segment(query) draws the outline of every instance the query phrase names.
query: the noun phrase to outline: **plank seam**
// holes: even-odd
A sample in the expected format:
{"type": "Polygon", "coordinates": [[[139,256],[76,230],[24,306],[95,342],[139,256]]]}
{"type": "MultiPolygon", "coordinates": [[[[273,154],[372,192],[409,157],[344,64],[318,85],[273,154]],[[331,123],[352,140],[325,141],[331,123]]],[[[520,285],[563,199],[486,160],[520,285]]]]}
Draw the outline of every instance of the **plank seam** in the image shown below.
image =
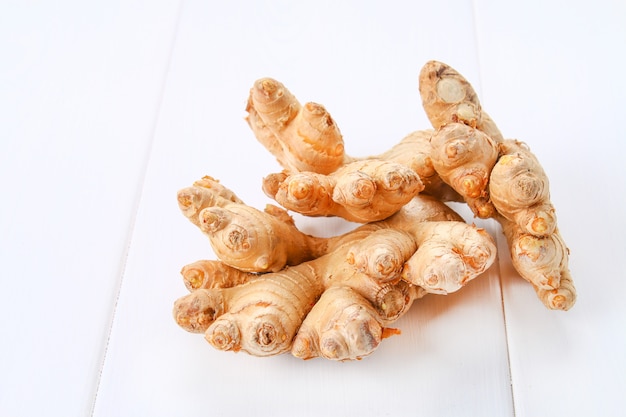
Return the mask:
{"type": "Polygon", "coordinates": [[[143,191],[152,154],[158,123],[162,109],[167,81],[171,70],[174,52],[177,41],[184,2],[184,0],[181,0],[178,9],[171,42],[167,55],[167,59],[163,78],[159,89],[159,93],[157,101],[157,106],[140,175],[137,188],[136,197],[133,206],[132,214],[124,251],[121,257],[121,262],[118,282],[115,294],[112,313],[106,330],[106,338],[104,344],[104,350],[100,359],[100,364],[96,378],[96,387],[91,405],[91,409],[89,415],[93,417],[95,413],[104,369],[106,362],[120,296],[123,287],[124,277],[127,266],[128,257],[132,243],[137,218],[143,195],[143,191]]]}
{"type": "MultiPolygon", "coordinates": [[[[505,340],[507,368],[512,411],[514,417],[516,417],[516,407],[513,383],[513,376],[511,363],[510,346],[510,341],[507,323],[506,311],[501,264],[502,260],[501,253],[501,249],[509,246],[501,244],[503,238],[501,226],[498,222],[494,221],[496,226],[494,236],[496,242],[497,252],[496,265],[495,265],[498,277],[499,288],[501,304],[502,320],[505,340]]],[[[483,73],[480,44],[478,10],[477,0],[471,0],[471,4],[472,18],[474,30],[474,41],[476,53],[476,59],[478,70],[478,84],[477,93],[482,100],[484,97],[483,90],[483,73]]]]}

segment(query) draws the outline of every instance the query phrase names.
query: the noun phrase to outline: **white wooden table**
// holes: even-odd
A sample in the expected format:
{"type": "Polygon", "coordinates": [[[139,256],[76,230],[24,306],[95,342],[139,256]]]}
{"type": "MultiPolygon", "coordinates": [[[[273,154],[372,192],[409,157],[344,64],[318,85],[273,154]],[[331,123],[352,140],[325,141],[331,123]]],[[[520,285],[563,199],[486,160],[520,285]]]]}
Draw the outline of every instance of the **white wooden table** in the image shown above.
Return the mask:
{"type": "MultiPolygon", "coordinates": [[[[626,262],[626,179],[623,126],[626,91],[626,7],[620,2],[495,1],[393,2],[338,1],[292,2],[140,1],[0,1],[0,270],[2,274],[0,293],[0,416],[320,416],[623,416],[626,387],[626,262]],[[247,92],[255,79],[269,75],[284,82],[301,100],[324,103],[340,126],[350,154],[363,156],[383,151],[412,130],[429,127],[417,91],[417,73],[429,58],[448,62],[475,85],[484,106],[507,136],[527,141],[548,172],[561,230],[571,250],[571,268],[579,294],[577,305],[567,313],[546,310],[511,266],[497,224],[484,222],[502,249],[497,263],[484,275],[454,295],[421,299],[398,323],[403,335],[387,339],[372,356],[357,362],[301,361],[287,355],[263,359],[213,350],[201,337],[185,333],[171,319],[172,302],[186,292],[178,273],[183,264],[214,256],[205,238],[178,211],[174,192],[206,174],[216,177],[256,208],[269,202],[260,189],[260,178],[279,169],[272,157],[257,143],[243,120],[247,92]]],[[[298,218],[309,234],[338,233],[339,222],[298,218]]]]}

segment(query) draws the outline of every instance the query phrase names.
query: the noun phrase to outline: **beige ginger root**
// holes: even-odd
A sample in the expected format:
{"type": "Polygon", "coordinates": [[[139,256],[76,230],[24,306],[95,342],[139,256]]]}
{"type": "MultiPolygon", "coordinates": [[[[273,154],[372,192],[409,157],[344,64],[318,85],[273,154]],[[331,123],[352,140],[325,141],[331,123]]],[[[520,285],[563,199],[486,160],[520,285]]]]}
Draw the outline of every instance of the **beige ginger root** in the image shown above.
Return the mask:
{"type": "Polygon", "coordinates": [[[489,196],[487,192],[490,175],[498,157],[498,151],[497,144],[487,135],[481,131],[461,123],[451,123],[440,128],[430,137],[431,151],[431,161],[440,178],[454,189],[463,198],[478,217],[487,218],[494,215],[495,209],[489,200],[489,196]]]}
{"type": "Polygon", "coordinates": [[[324,250],[324,244],[320,239],[304,234],[297,230],[292,218],[283,210],[269,204],[263,212],[247,206],[232,192],[227,190],[217,181],[207,176],[188,187],[178,191],[178,203],[184,215],[210,238],[212,248],[221,261],[230,266],[243,271],[258,272],[278,271],[287,264],[294,265],[318,257],[324,250]]]}
{"type": "Polygon", "coordinates": [[[555,232],[556,225],[555,210],[549,199],[549,186],[548,179],[540,164],[525,144],[511,139],[500,143],[500,151],[502,155],[499,159],[492,172],[489,187],[492,202],[499,214],[518,225],[524,232],[539,236],[548,236],[555,232]]]}
{"type": "Polygon", "coordinates": [[[307,172],[288,176],[284,173],[268,176],[264,183],[264,191],[285,207],[308,216],[339,216],[349,221],[365,223],[384,219],[393,214],[424,188],[419,176],[406,166],[381,160],[357,161],[347,164],[329,175],[307,172]]]}
{"type": "Polygon", "coordinates": [[[333,172],[349,160],[344,153],[343,139],[338,128],[324,107],[315,103],[308,103],[303,106],[296,99],[281,83],[269,78],[257,80],[250,92],[247,108],[248,115],[246,120],[258,139],[277,159],[285,169],[296,172],[303,171],[312,171],[325,174],[333,172]]]}
{"type": "MultiPolygon", "coordinates": [[[[338,216],[361,223],[385,219],[407,202],[398,196],[411,196],[420,191],[446,201],[465,201],[477,217],[503,219],[516,224],[522,231],[536,236],[549,238],[556,230],[555,210],[549,199],[548,180],[536,157],[521,142],[505,139],[493,120],[483,109],[471,84],[455,70],[443,63],[431,60],[420,70],[419,87],[423,106],[434,130],[415,131],[382,155],[365,158],[355,158],[345,154],[339,128],[324,109],[322,127],[305,135],[288,133],[303,131],[303,108],[292,94],[277,80],[264,79],[254,84],[248,104],[248,121],[257,138],[273,152],[286,171],[269,175],[264,181],[264,191],[285,208],[310,216],[338,216]],[[335,155],[333,166],[323,165],[316,170],[316,162],[320,155],[335,155]],[[423,185],[415,185],[416,181],[398,166],[405,166],[415,173],[423,185]],[[401,192],[389,193],[390,176],[403,179],[393,182],[401,192]],[[383,163],[390,168],[387,172],[369,168],[365,174],[363,167],[375,167],[383,163]],[[281,143],[280,151],[273,151],[268,143],[281,143]],[[327,140],[329,129],[333,133],[334,143],[327,140]],[[267,128],[278,124],[282,129],[267,128]],[[269,112],[267,102],[273,103],[269,112]],[[325,147],[329,142],[334,147],[325,147]]],[[[515,259],[514,264],[520,275],[531,282],[536,282],[537,267],[515,259]]],[[[567,310],[575,303],[575,291],[571,291],[572,297],[559,305],[567,310]]],[[[521,256],[513,248],[513,242],[509,241],[512,257],[521,256]]],[[[560,282],[552,277],[549,282],[560,282]]],[[[567,264],[562,258],[558,263],[567,264]]]]}
{"type": "Polygon", "coordinates": [[[342,136],[336,124],[326,110],[320,104],[308,103],[302,106],[291,92],[281,83],[270,78],[264,78],[255,82],[249,96],[247,108],[247,122],[257,138],[276,158],[286,171],[268,176],[264,181],[263,190],[283,207],[310,216],[339,216],[351,221],[362,222],[381,220],[395,213],[424,187],[418,175],[404,165],[390,160],[370,158],[360,161],[345,154],[342,136]]]}
{"type": "Polygon", "coordinates": [[[174,316],[179,325],[189,331],[203,334],[216,349],[246,352],[260,357],[288,352],[304,360],[318,356],[335,360],[359,359],[372,353],[384,338],[399,333],[390,326],[419,298],[429,293],[446,294],[456,291],[486,270],[495,260],[495,246],[491,237],[482,230],[467,224],[442,201],[465,201],[477,217],[495,219],[502,225],[515,269],[531,283],[541,301],[550,309],[568,310],[575,303],[576,293],[568,267],[569,252],[558,229],[544,170],[525,144],[504,138],[492,119],[485,113],[471,84],[448,65],[431,60],[421,71],[419,88],[424,108],[433,128],[414,132],[380,155],[363,158],[347,156],[339,128],[323,106],[313,103],[302,105],[280,82],[267,78],[257,81],[249,93],[247,121],[258,140],[274,155],[284,171],[264,178],[263,191],[286,209],[310,216],[336,216],[364,224],[347,234],[325,239],[301,233],[286,210],[269,204],[263,211],[245,205],[234,193],[209,176],[178,192],[179,206],[184,215],[208,237],[219,261],[201,260],[185,266],[181,272],[189,294],[175,301],[174,316]]]}
{"type": "MultiPolygon", "coordinates": [[[[389,325],[406,312],[414,300],[428,293],[445,294],[456,291],[491,265],[495,257],[495,246],[490,236],[482,230],[466,224],[447,206],[432,198],[416,197],[400,211],[386,220],[364,225],[344,235],[330,238],[315,238],[317,246],[325,250],[315,259],[261,275],[236,269],[223,262],[198,261],[182,269],[183,279],[191,293],[175,302],[174,315],[179,325],[189,331],[203,333],[210,344],[221,350],[244,351],[259,357],[289,352],[300,358],[322,357],[339,360],[356,359],[369,355],[384,337],[397,333],[389,325]]],[[[280,227],[260,211],[257,224],[246,225],[259,235],[279,233],[280,227]]],[[[232,201],[223,210],[238,212],[244,204],[232,201]]],[[[220,201],[205,194],[203,201],[220,201]]],[[[218,187],[206,188],[209,193],[218,187]]],[[[233,253],[228,258],[240,258],[233,253]]],[[[309,251],[301,245],[300,250],[309,251]]],[[[300,233],[294,228],[291,233],[300,233]]]]}
{"type": "Polygon", "coordinates": [[[478,129],[484,132],[495,141],[499,142],[503,139],[502,134],[488,114],[483,111],[477,95],[470,83],[458,72],[446,64],[436,61],[429,61],[422,68],[419,75],[419,88],[423,107],[433,127],[437,129],[451,123],[462,123],[478,129]]]}
{"type": "Polygon", "coordinates": [[[482,185],[476,189],[482,194],[478,201],[464,191],[465,184],[457,182],[434,162],[436,168],[442,179],[463,196],[476,215],[483,218],[492,217],[500,222],[507,239],[513,264],[520,275],[532,284],[541,300],[548,308],[567,310],[575,304],[576,294],[567,265],[569,252],[557,228],[555,210],[550,200],[548,179],[538,160],[525,144],[518,141],[505,139],[491,118],[484,112],[470,83],[455,70],[443,63],[432,61],[426,64],[420,73],[420,92],[424,108],[433,126],[437,131],[431,140],[435,154],[443,152],[438,139],[450,130],[465,129],[477,137],[484,133],[483,145],[480,152],[473,152],[474,157],[468,162],[459,163],[453,162],[455,169],[470,173],[474,170],[473,165],[488,155],[489,170],[482,169],[482,185]],[[546,294],[559,294],[553,297],[546,294]],[[564,286],[561,291],[561,280],[564,286]]]}

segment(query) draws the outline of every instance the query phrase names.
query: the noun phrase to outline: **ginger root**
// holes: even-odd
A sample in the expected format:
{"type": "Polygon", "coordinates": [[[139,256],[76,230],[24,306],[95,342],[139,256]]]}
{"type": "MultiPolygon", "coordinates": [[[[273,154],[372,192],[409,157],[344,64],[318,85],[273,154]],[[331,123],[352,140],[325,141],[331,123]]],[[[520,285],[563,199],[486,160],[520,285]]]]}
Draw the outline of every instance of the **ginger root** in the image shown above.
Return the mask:
{"type": "MultiPolygon", "coordinates": [[[[540,300],[550,309],[567,310],[575,304],[576,294],[568,267],[569,252],[558,230],[554,207],[549,198],[548,178],[536,157],[525,144],[516,140],[505,139],[492,119],[483,111],[476,94],[468,81],[448,65],[431,60],[420,71],[420,92],[424,108],[438,136],[455,126],[468,130],[475,130],[473,137],[485,136],[492,141],[482,140],[481,152],[476,152],[470,161],[452,162],[455,168],[465,172],[462,176],[472,179],[475,164],[487,154],[496,153],[495,165],[488,158],[488,163],[481,166],[480,174],[487,174],[473,195],[464,194],[466,184],[457,182],[438,171],[445,182],[462,195],[477,217],[491,217],[500,222],[508,243],[513,265],[520,275],[533,285],[540,300]],[[476,201],[474,195],[480,195],[476,201]]],[[[478,184],[482,181],[470,179],[469,183],[478,184]]],[[[474,139],[465,141],[470,146],[474,139]]]]}
{"type": "MultiPolygon", "coordinates": [[[[290,351],[293,355],[306,359],[319,356],[336,360],[359,359],[372,353],[384,337],[398,332],[388,326],[406,312],[414,300],[428,293],[443,294],[454,292],[486,270],[495,261],[496,249],[492,238],[483,230],[467,224],[445,204],[427,196],[417,196],[396,214],[385,220],[369,223],[343,235],[329,238],[312,238],[318,251],[311,257],[310,247],[293,245],[287,235],[274,249],[280,253],[289,249],[303,252],[293,263],[275,271],[259,275],[252,271],[260,263],[247,255],[249,251],[258,256],[271,238],[262,234],[273,235],[284,230],[282,226],[272,220],[272,215],[259,211],[239,202],[231,202],[223,208],[232,226],[259,237],[248,245],[238,245],[231,248],[232,254],[218,261],[199,261],[183,268],[182,274],[190,294],[175,301],[174,315],[178,325],[191,332],[203,333],[210,344],[221,350],[243,351],[258,356],[274,355],[290,351]],[[256,212],[255,223],[239,224],[242,219],[226,213],[237,213],[244,208],[256,212]],[[249,265],[234,267],[243,259],[250,259],[249,265]],[[313,259],[303,262],[296,261],[307,256],[313,259]]],[[[289,220],[284,219],[297,241],[306,241],[306,236],[297,230],[289,220]]],[[[207,231],[200,222],[200,227],[212,240],[223,241],[218,231],[207,231]]],[[[220,201],[206,195],[202,201],[220,201]]],[[[214,191],[214,187],[205,189],[208,195],[214,191]]],[[[184,190],[179,193],[185,196],[189,193],[184,190]]],[[[188,201],[179,195],[179,200],[188,201]]]]}
{"type": "Polygon", "coordinates": [[[209,175],[178,192],[178,205],[185,216],[207,236],[218,260],[201,260],[185,266],[181,272],[189,294],[174,302],[175,321],[189,332],[202,333],[214,348],[265,356],[289,352],[302,359],[321,357],[334,360],[360,359],[372,353],[384,338],[400,333],[390,326],[418,299],[429,293],[445,295],[456,291],[488,269],[497,255],[494,241],[485,231],[467,223],[444,202],[465,201],[477,217],[495,219],[502,227],[515,269],[533,286],[539,299],[550,309],[568,310],[575,303],[576,293],[568,267],[569,252],[559,232],[547,178],[539,162],[524,143],[504,138],[495,123],[484,111],[470,83],[448,65],[431,60],[420,71],[419,88],[424,108],[433,128],[412,132],[383,154],[362,158],[347,155],[339,128],[323,106],[313,103],[301,104],[282,83],[267,77],[254,82],[247,102],[247,122],[257,139],[274,155],[284,170],[263,178],[263,191],[285,209],[269,204],[263,211],[250,206],[209,175]],[[324,239],[300,232],[287,209],[308,216],[337,216],[363,225],[345,234],[324,239]]]}
{"type": "MultiPolygon", "coordinates": [[[[363,158],[347,156],[340,136],[335,136],[335,141],[342,144],[330,150],[324,147],[326,135],[274,135],[265,126],[281,125],[281,132],[300,131],[297,124],[306,118],[295,116],[304,109],[282,83],[267,78],[261,83],[257,82],[251,91],[247,109],[249,113],[248,121],[253,132],[262,143],[277,142],[282,144],[277,158],[279,162],[298,159],[298,164],[283,164],[284,171],[264,178],[263,190],[286,209],[310,216],[339,216],[358,222],[377,221],[396,211],[405,203],[388,192],[388,177],[408,179],[398,168],[391,173],[372,170],[367,172],[367,187],[363,186],[363,165],[385,162],[406,167],[415,172],[423,184],[421,192],[438,198],[443,201],[465,201],[478,218],[493,218],[501,223],[506,236],[514,268],[537,289],[558,291],[561,276],[569,276],[567,248],[551,251],[550,263],[526,250],[517,249],[517,237],[522,233],[536,237],[535,248],[553,247],[563,240],[558,232],[555,210],[549,199],[548,179],[537,159],[523,142],[504,138],[494,121],[483,109],[471,84],[455,70],[441,62],[429,61],[419,73],[419,89],[424,109],[434,129],[412,132],[384,154],[363,158]],[[269,96],[259,92],[266,88],[281,99],[281,108],[295,109],[292,118],[283,117],[286,112],[258,112],[255,106],[264,104],[257,98],[269,96]],[[331,153],[337,156],[335,170],[314,171],[316,158],[331,153]],[[350,182],[356,178],[348,193],[333,193],[333,184],[350,182]],[[289,152],[293,149],[301,149],[303,140],[310,152],[289,152]],[[341,156],[337,155],[340,149],[345,153],[341,156]],[[511,227],[517,231],[507,232],[511,227]]],[[[576,294],[571,284],[571,290],[559,304],[545,303],[547,307],[567,310],[575,304],[576,294]]],[[[337,125],[324,109],[324,118],[335,134],[340,135],[337,125]]],[[[546,299],[538,293],[540,300],[546,299]]]]}
{"type": "Polygon", "coordinates": [[[278,271],[286,265],[293,265],[319,257],[324,251],[323,240],[302,233],[297,229],[293,220],[283,209],[269,204],[263,212],[245,205],[232,191],[228,190],[213,178],[206,176],[189,187],[178,191],[178,203],[184,215],[210,238],[211,246],[218,257],[225,263],[242,271],[259,272],[278,271]]]}

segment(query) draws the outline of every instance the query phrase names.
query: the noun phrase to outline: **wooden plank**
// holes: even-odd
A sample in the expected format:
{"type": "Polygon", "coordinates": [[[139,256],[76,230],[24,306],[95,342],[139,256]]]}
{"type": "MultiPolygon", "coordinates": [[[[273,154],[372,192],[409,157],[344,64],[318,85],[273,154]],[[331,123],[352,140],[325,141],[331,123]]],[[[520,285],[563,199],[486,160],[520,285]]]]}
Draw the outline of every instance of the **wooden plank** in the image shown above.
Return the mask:
{"type": "Polygon", "coordinates": [[[571,251],[570,268],[578,290],[579,299],[573,309],[565,313],[549,311],[538,302],[531,287],[520,279],[507,261],[502,264],[503,285],[516,417],[545,415],[558,416],[617,415],[623,413],[623,394],[626,390],[626,334],[623,329],[626,316],[626,305],[620,300],[626,289],[626,270],[621,259],[626,250],[624,208],[626,201],[626,170],[623,163],[623,136],[616,123],[623,118],[623,98],[626,94],[624,43],[626,39],[626,8],[617,2],[544,2],[534,1],[519,3],[478,0],[476,10],[483,91],[483,104],[506,135],[525,141],[537,155],[550,178],[552,199],[556,207],[561,231],[571,251]]]}
{"type": "Polygon", "coordinates": [[[0,368],[0,411],[6,416],[63,415],[67,416],[88,415],[92,408],[132,224],[173,37],[178,7],[177,2],[108,1],[86,2],[64,0],[59,2],[3,2],[0,8],[0,187],[3,196],[0,208],[0,263],[3,277],[0,295],[2,340],[0,368]]]}
{"type": "MultiPolygon", "coordinates": [[[[186,292],[177,273],[185,263],[214,256],[204,238],[178,211],[173,193],[206,173],[218,178],[251,205],[262,208],[269,200],[260,191],[260,178],[280,168],[252,136],[242,118],[248,91],[254,80],[267,75],[283,81],[301,100],[323,102],[339,123],[351,154],[361,156],[385,150],[411,130],[428,127],[417,91],[417,75],[422,64],[432,57],[451,62],[474,80],[478,79],[471,2],[437,3],[387,6],[356,2],[279,3],[245,4],[234,2],[215,4],[188,0],[184,8],[130,251],[94,415],[239,415],[248,414],[317,416],[324,414],[352,416],[424,414],[422,415],[513,416],[498,271],[493,269],[459,293],[445,297],[426,297],[398,322],[403,335],[387,339],[373,355],[359,362],[335,363],[322,360],[300,361],[285,355],[266,359],[215,351],[198,335],[187,334],[176,326],[170,314],[173,301],[186,292]]],[[[310,234],[335,234],[342,228],[339,222],[297,218],[300,226],[310,234]]],[[[486,223],[490,231],[495,233],[494,224],[486,223]]]]}

